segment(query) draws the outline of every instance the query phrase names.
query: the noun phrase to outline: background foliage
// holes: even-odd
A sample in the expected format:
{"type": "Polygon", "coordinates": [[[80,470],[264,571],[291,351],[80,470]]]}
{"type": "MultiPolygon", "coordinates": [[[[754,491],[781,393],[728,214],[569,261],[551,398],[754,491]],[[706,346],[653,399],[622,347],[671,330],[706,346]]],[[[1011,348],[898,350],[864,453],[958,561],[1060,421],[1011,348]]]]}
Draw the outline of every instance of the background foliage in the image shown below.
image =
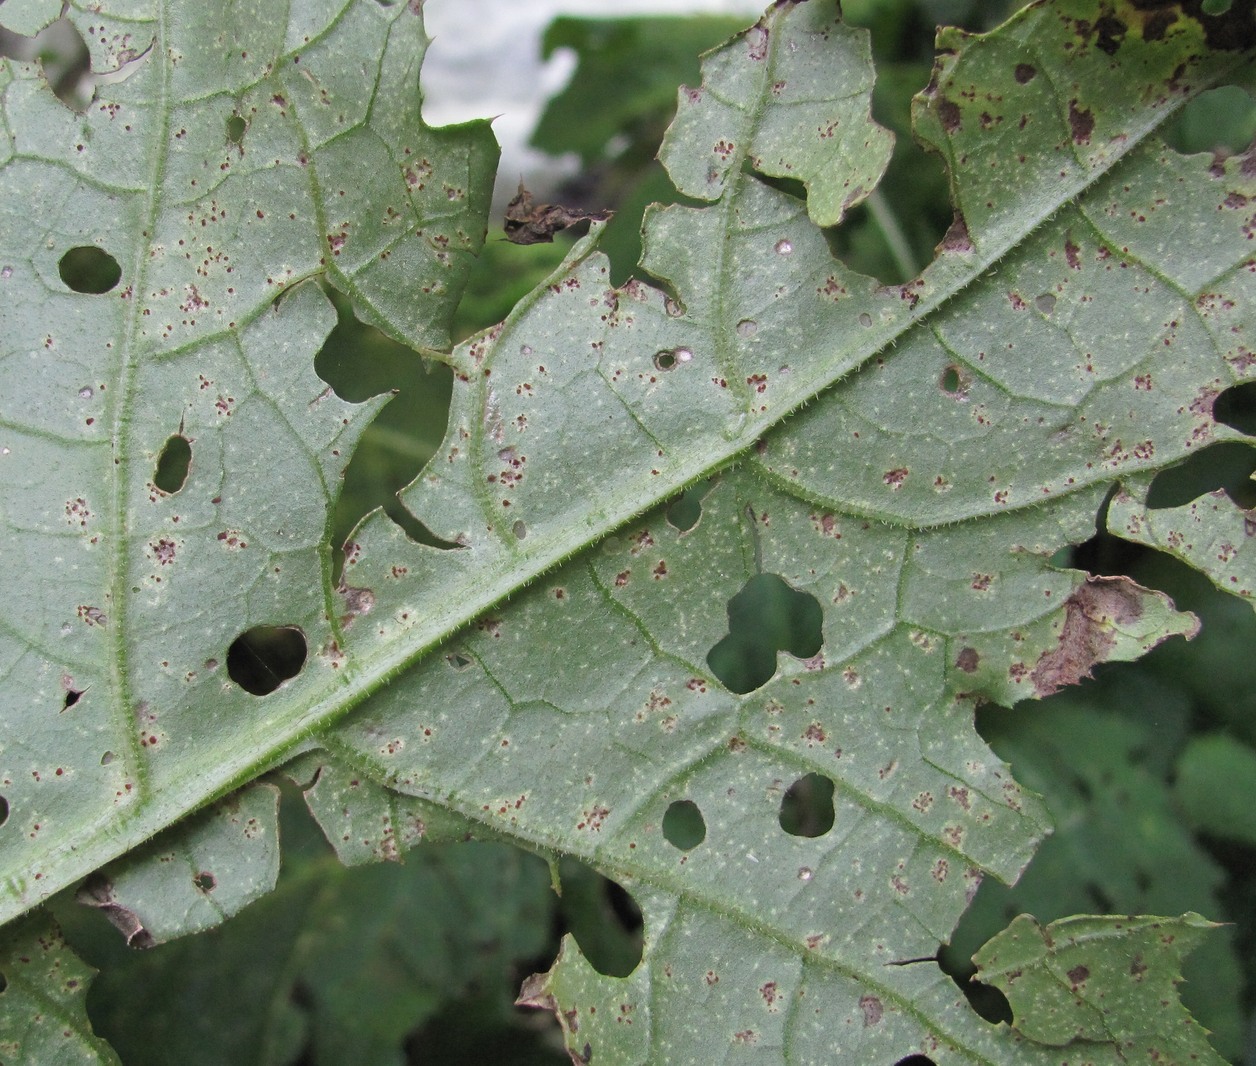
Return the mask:
{"type": "MultiPolygon", "coordinates": [[[[625,893],[574,862],[563,865],[559,898],[542,861],[499,844],[433,843],[420,862],[342,868],[284,783],[284,862],[279,889],[216,930],[135,955],[95,915],[62,898],[55,914],[79,954],[103,971],[87,1000],[94,1027],[128,1062],[561,1062],[548,1016],[507,1007],[525,974],[545,969],[566,929],[604,973],[627,973],[640,955],[639,915],[625,893]]],[[[1245,666],[1256,634],[1252,611],[1167,557],[1101,536],[1075,550],[1074,564],[1102,574],[1128,574],[1203,618],[1203,632],[1190,646],[1171,641],[1137,663],[1102,667],[1094,681],[1030,707],[983,710],[978,729],[1024,784],[1044,796],[1058,828],[1014,889],[985,882],[944,957],[957,979],[972,972],[967,959],[1021,911],[1046,921],[1076,913],[1199,913],[1232,925],[1206,939],[1186,964],[1185,1002],[1233,1061],[1256,1061],[1246,1042],[1256,986],[1256,892],[1248,875],[1256,862],[1256,819],[1244,798],[1256,794],[1256,702],[1245,666]]],[[[579,154],[582,173],[560,199],[619,211],[603,242],[620,281],[640,256],[639,219],[645,203],[676,198],[653,157],[674,108],[675,85],[697,83],[696,54],[738,28],[723,20],[695,18],[680,22],[558,20],[545,46],[575,48],[582,61],[569,89],[553,100],[535,135],[539,148],[579,154]],[[619,86],[613,108],[596,87],[619,86]]],[[[981,30],[997,22],[1011,5],[889,1],[845,4],[848,21],[871,27],[879,74],[873,115],[898,134],[894,161],[877,195],[832,238],[834,250],[851,265],[888,283],[906,280],[928,261],[952,218],[943,171],[911,138],[907,104],[932,69],[932,25],[940,20],[981,30]]],[[[367,510],[382,504],[419,539],[429,537],[393,496],[418,473],[443,435],[450,390],[449,369],[415,362],[412,352],[357,321],[346,301],[337,300],[340,322],[318,358],[318,373],[350,401],[398,391],[365,435],[348,478],[332,540],[338,544],[367,510]]],[[[463,335],[504,318],[517,299],[552,270],[565,250],[562,237],[554,248],[521,248],[490,240],[457,314],[463,335]]],[[[1180,150],[1245,149],[1256,132],[1256,110],[1246,95],[1220,91],[1192,104],[1168,136],[1180,150]]],[[[1237,446],[1158,484],[1165,498],[1188,500],[1221,485],[1237,499],[1251,499],[1252,451],[1237,446]]],[[[715,672],[736,692],[753,686],[757,646],[730,647],[715,672]]],[[[746,610],[780,622],[761,642],[788,648],[797,620],[768,593],[746,610]]],[[[794,815],[803,826],[824,804],[804,793],[794,815]]],[[[994,1018],[1007,1006],[988,988],[979,1003],[994,1018]]],[[[676,824],[668,837],[682,843],[694,828],[676,824]]],[[[684,500],[677,502],[675,523],[684,529],[684,500]]]]}

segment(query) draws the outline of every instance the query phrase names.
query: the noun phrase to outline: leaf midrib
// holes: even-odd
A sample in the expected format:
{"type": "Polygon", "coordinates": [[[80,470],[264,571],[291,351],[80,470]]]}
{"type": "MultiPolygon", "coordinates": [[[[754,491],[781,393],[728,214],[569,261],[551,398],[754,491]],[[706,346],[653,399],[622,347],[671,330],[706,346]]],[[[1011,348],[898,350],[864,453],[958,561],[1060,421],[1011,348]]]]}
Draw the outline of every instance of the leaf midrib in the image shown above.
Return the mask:
{"type": "MultiPolygon", "coordinates": [[[[224,739],[219,749],[205,751],[182,789],[156,793],[148,803],[136,802],[103,834],[92,826],[60,835],[39,866],[43,876],[37,884],[11,872],[3,877],[7,897],[0,906],[0,923],[6,922],[84,875],[119,857],[191,812],[231,792],[292,757],[317,746],[316,735],[337,722],[458,631],[564,561],[583,552],[654,506],[737,460],[758,439],[980,280],[995,263],[1032,237],[1064,205],[1075,202],[1108,174],[1191,98],[1184,95],[1158,111],[1101,166],[1053,186],[1056,196],[1022,229],[971,262],[968,269],[923,299],[898,322],[870,328],[844,361],[833,364],[819,380],[810,384],[794,378],[780,388],[785,398],[772,415],[749,416],[735,437],[718,441],[712,453],[682,462],[674,475],[662,485],[647,469],[623,472],[633,490],[619,494],[627,503],[593,510],[583,528],[570,530],[544,545],[531,540],[523,551],[513,550],[511,565],[497,580],[484,580],[479,573],[467,578],[468,594],[453,603],[449,596],[400,640],[373,656],[347,663],[323,696],[278,728],[256,729],[224,739]],[[13,884],[25,884],[24,898],[17,898],[13,884]]],[[[511,326],[544,296],[548,285],[594,254],[602,226],[595,224],[588,236],[576,244],[564,263],[515,308],[503,323],[497,344],[509,337],[511,326]]],[[[110,526],[116,541],[110,585],[116,591],[123,572],[124,515],[117,493],[129,484],[120,472],[114,482],[115,506],[110,526]]],[[[1213,85],[1246,60],[1238,52],[1229,64],[1218,64],[1210,77],[1194,86],[1193,96],[1213,85]]],[[[743,183],[758,179],[739,170],[715,208],[728,211],[743,183]]],[[[133,749],[136,741],[126,723],[130,700],[121,700],[114,714],[133,749]]],[[[113,668],[119,694],[127,693],[124,655],[118,655],[113,668]]],[[[118,429],[127,420],[120,410],[113,415],[120,445],[128,437],[118,429]]],[[[122,351],[133,352],[133,319],[122,351]]],[[[168,85],[168,69],[163,63],[160,82],[164,93],[168,85]]],[[[117,625],[115,643],[122,650],[124,625],[117,625]]],[[[157,20],[164,40],[165,8],[157,20]]],[[[135,368],[127,363],[125,382],[131,379],[135,368]]],[[[114,618],[125,617],[114,603],[114,618]]],[[[158,198],[150,200],[150,217],[158,198]]]]}

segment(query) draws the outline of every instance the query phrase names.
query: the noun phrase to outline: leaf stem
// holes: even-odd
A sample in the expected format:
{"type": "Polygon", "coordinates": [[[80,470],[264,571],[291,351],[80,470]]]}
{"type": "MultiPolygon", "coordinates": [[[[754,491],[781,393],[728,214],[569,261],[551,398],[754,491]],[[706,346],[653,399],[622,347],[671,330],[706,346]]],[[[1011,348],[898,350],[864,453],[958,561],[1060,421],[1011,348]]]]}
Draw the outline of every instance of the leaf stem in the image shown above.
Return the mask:
{"type": "Polygon", "coordinates": [[[892,259],[904,281],[913,278],[921,271],[916,258],[896,215],[888,203],[881,189],[877,188],[872,191],[867,200],[868,207],[885,240],[892,259]]]}

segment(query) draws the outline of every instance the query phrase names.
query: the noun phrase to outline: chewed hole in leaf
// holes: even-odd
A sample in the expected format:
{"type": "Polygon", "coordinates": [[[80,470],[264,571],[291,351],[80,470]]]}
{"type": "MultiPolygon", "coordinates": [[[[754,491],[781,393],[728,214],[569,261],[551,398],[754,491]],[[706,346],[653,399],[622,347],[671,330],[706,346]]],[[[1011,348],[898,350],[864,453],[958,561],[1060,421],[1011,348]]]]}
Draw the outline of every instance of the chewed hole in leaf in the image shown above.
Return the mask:
{"type": "Polygon", "coordinates": [[[70,688],[65,693],[62,710],[67,710],[76,705],[83,695],[83,691],[70,688]]]}
{"type": "Polygon", "coordinates": [[[231,114],[226,121],[226,135],[229,142],[236,145],[240,145],[243,139],[247,126],[245,121],[239,114],[231,114]]]}
{"type": "Polygon", "coordinates": [[[190,442],[182,435],[176,433],[167,440],[159,456],[153,478],[154,485],[162,492],[172,495],[180,491],[186,482],[189,473],[192,454],[190,442]]]}
{"type": "Polygon", "coordinates": [[[6,797],[0,795],[0,826],[3,826],[7,822],[9,815],[9,804],[6,797]]]}
{"type": "Polygon", "coordinates": [[[1241,87],[1228,85],[1202,92],[1186,104],[1172,122],[1167,125],[1162,135],[1171,148],[1184,154],[1207,152],[1227,156],[1243,152],[1256,138],[1256,100],[1241,87]]]}
{"type": "Polygon", "coordinates": [[[61,258],[58,265],[59,275],[68,288],[75,292],[86,294],[104,294],[116,287],[121,277],[121,267],[112,255],[97,246],[78,246],[67,251],[61,258]]]}
{"type": "Polygon", "coordinates": [[[217,878],[211,873],[202,871],[193,878],[193,882],[195,886],[199,891],[207,893],[213,891],[217,886],[217,878]]]}
{"type": "Polygon", "coordinates": [[[674,528],[684,534],[698,526],[702,512],[702,501],[711,488],[711,481],[702,481],[689,487],[673,500],[666,510],[666,520],[674,528]]]}
{"type": "Polygon", "coordinates": [[[632,973],[641,962],[644,942],[643,937],[644,925],[641,911],[629,892],[620,885],[572,859],[563,859],[560,864],[561,897],[559,905],[559,917],[565,928],[575,939],[582,953],[594,969],[605,976],[623,978],[632,973]]]}
{"type": "Polygon", "coordinates": [[[395,394],[363,434],[345,470],[333,518],[330,542],[336,547],[336,575],[344,561],[341,547],[359,521],[378,507],[416,543],[447,550],[459,547],[435,535],[401,503],[397,493],[416,479],[441,442],[448,421],[453,375],[448,367],[422,358],[413,350],[357,319],[347,298],[336,291],[327,292],[337,311],[337,323],[315,358],[315,371],[340,398],[355,404],[388,392],[395,394]]]}
{"type": "Polygon", "coordinates": [[[1163,470],[1153,479],[1147,498],[1149,509],[1164,509],[1184,506],[1208,493],[1223,489],[1240,509],[1256,508],[1256,484],[1250,479],[1256,468],[1256,449],[1240,442],[1221,442],[1193,454],[1180,465],[1163,470]]]}
{"type": "Polygon", "coordinates": [[[936,1063],[931,1059],[921,1054],[912,1054],[895,1062],[893,1066],[936,1066],[936,1063]]]}
{"type": "Polygon", "coordinates": [[[251,694],[261,696],[271,693],[300,672],[307,658],[307,644],[303,632],[295,626],[260,625],[250,628],[235,639],[228,649],[227,660],[228,674],[234,682],[251,694]]]}
{"type": "Polygon", "coordinates": [[[1246,434],[1256,436],[1256,381],[1234,386],[1222,392],[1215,400],[1213,406],[1213,416],[1216,421],[1246,434]]]}
{"type": "Polygon", "coordinates": [[[833,799],[835,783],[823,774],[811,773],[800,778],[791,785],[782,798],[778,818],[781,828],[790,835],[811,838],[822,836],[831,830],[835,822],[835,811],[833,799]]]}
{"type": "MultiPolygon", "coordinates": [[[[969,958],[963,956],[949,945],[940,945],[937,964],[951,979],[967,999],[970,1005],[981,1017],[992,1024],[1012,1023],[1013,1013],[1005,994],[995,986],[975,980],[976,968],[969,958]]],[[[1016,915],[1013,911],[1008,920],[1016,915]]]]}
{"type": "Polygon", "coordinates": [[[512,532],[516,539],[521,540],[525,539],[527,535],[527,527],[525,522],[521,520],[516,520],[512,526],[512,532]]]}
{"type": "Polygon", "coordinates": [[[662,831],[667,842],[682,851],[689,851],[695,848],[706,839],[706,825],[700,809],[694,802],[686,800],[672,802],[665,813],[662,822],[662,831]]]}
{"type": "Polygon", "coordinates": [[[729,634],[711,649],[706,659],[714,675],[731,691],[743,694],[753,691],[768,682],[776,674],[778,653],[783,651],[801,659],[811,658],[819,652],[822,644],[823,612],[817,599],[808,593],[793,589],[777,574],[759,574],[751,579],[728,603],[729,634]]]}

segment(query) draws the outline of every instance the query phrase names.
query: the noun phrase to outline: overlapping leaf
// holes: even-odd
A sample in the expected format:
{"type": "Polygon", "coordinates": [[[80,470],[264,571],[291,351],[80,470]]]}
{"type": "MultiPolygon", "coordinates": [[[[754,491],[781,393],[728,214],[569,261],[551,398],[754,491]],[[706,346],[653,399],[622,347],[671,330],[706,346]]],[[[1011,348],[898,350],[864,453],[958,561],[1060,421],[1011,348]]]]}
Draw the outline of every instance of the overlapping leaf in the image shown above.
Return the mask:
{"type": "MultiPolygon", "coordinates": [[[[22,748],[9,748],[8,892],[16,911],[299,748],[321,743],[326,763],[542,849],[578,855],[633,887],[646,917],[646,958],[627,980],[598,976],[569,944],[553,972],[530,983],[525,999],[557,1008],[574,1055],[599,1061],[832,1061],[837,1046],[868,1062],[921,1052],[943,1062],[1119,1061],[1119,1046],[1087,1032],[1061,1053],[979,1021],[930,957],[984,874],[1014,878],[1044,829],[1044,815],[974,734],[972,701],[1048,694],[1105,660],[1130,657],[1194,623],[1139,586],[1050,567],[1056,549],[1085,539],[1113,482],[1136,486],[1195,447],[1242,435],[1212,418],[1215,396],[1250,372],[1250,162],[1175,156],[1152,132],[1185,98],[1215,82],[1251,79],[1251,4],[1207,17],[1193,3],[1148,14],[1127,3],[1037,5],[990,37],[943,36],[943,58],[919,106],[918,128],[951,165],[957,217],[934,265],[905,287],[884,288],[835,262],[821,230],[871,189],[887,153],[867,115],[867,49],[823,0],[779,5],[710,61],[703,88],[687,91],[665,155],[681,188],[711,205],[660,210],[647,220],[645,268],[662,283],[611,289],[591,239],[500,327],[458,351],[450,428],[441,452],[404,500],[453,550],[418,547],[378,515],[358,531],[337,593],[320,540],[328,483],[362,421],[313,388],[308,360],[321,301],[304,289],[209,333],[195,324],[218,309],[165,313],[200,284],[184,273],[157,287],[176,235],[152,239],[153,198],[137,190],[129,238],[136,286],[114,324],[97,320],[109,402],[94,450],[57,425],[65,362],[18,381],[41,436],[9,416],[5,432],[33,457],[58,430],[59,477],[8,461],[9,527],[30,514],[28,617],[16,617],[8,683],[27,695],[22,748]],[[706,659],[728,630],[727,604],[752,577],[774,573],[822,608],[821,649],[746,695],[724,689],[706,659]],[[256,621],[301,627],[311,654],[301,675],[270,697],[250,697],[214,675],[231,635],[256,621]],[[180,497],[138,492],[170,428],[136,403],[153,390],[185,399],[182,418],[235,419],[180,497]],[[812,773],[835,782],[835,826],[815,839],[783,832],[778,808],[790,784],[812,773]],[[698,525],[682,533],[652,506],[715,472],[698,525]],[[702,812],[705,840],[685,852],[667,841],[662,820],[683,799],[702,812]],[[74,769],[76,796],[26,784],[36,746],[74,769]],[[54,531],[88,562],[45,586],[38,560],[54,531]],[[275,487],[299,480],[321,486],[305,512],[278,507],[275,487]],[[63,625],[98,671],[82,680],[55,649],[63,625]],[[204,590],[180,575],[267,553],[204,590]],[[46,500],[66,496],[71,535],[53,529],[46,500]],[[811,190],[806,203],[759,176],[795,177],[811,190]],[[82,761],[106,742],[120,760],[82,761]]],[[[362,158],[362,145],[335,137],[337,107],[278,93],[314,142],[362,158]]],[[[322,180],[324,241],[311,254],[357,248],[322,180]]],[[[165,44],[139,76],[178,86],[189,71],[165,44]]],[[[163,143],[152,151],[174,189],[194,157],[163,143]]],[[[50,207],[5,222],[25,249],[50,207]]],[[[270,245],[245,244],[271,282],[284,275],[270,245]]],[[[360,4],[335,24],[401,25],[360,4]]],[[[430,178],[400,151],[390,161],[415,188],[430,178]]],[[[218,222],[213,196],[190,213],[196,227],[218,222]]],[[[385,218],[370,185],[341,183],[385,218]]],[[[6,172],[30,182],[31,147],[6,172]]],[[[1204,528],[1239,519],[1221,503],[1204,528]]],[[[420,339],[380,307],[394,333],[420,339]]],[[[390,250],[369,241],[361,265],[390,250]]],[[[13,351],[36,351],[34,329],[13,351]]]]}

